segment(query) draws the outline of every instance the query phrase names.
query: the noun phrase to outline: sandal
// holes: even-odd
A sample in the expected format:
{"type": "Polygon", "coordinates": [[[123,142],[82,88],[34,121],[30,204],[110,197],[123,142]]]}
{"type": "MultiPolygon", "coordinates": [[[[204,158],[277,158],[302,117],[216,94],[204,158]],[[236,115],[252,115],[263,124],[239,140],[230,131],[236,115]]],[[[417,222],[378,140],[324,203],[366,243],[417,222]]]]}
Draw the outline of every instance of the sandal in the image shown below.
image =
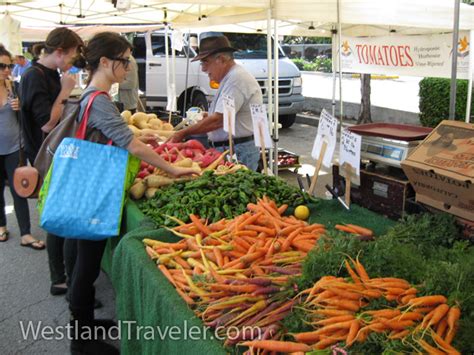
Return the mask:
{"type": "Polygon", "coordinates": [[[0,234],[0,242],[4,242],[8,241],[9,237],[9,232],[10,231],[6,230],[4,232],[0,234]]]}
{"type": "Polygon", "coordinates": [[[41,250],[45,249],[45,244],[41,241],[36,239],[32,241],[27,243],[20,243],[20,246],[24,247],[28,247],[33,249],[36,250],[41,250]]]}

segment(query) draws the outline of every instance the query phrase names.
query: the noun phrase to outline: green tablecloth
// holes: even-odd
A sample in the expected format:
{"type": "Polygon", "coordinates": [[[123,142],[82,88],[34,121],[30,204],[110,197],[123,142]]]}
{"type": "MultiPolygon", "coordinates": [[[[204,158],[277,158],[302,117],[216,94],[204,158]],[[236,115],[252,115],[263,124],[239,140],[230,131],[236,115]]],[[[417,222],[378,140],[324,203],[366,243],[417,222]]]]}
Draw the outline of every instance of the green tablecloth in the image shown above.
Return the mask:
{"type": "MultiPolygon", "coordinates": [[[[108,264],[112,281],[116,292],[116,307],[117,319],[123,321],[136,321],[135,325],[156,327],[158,324],[162,335],[176,325],[175,331],[180,333],[180,340],[175,340],[168,336],[161,337],[157,332],[149,333],[149,337],[154,336],[154,340],[147,340],[143,329],[137,339],[137,329],[132,326],[130,335],[122,328],[122,336],[121,347],[122,354],[174,354],[178,353],[209,354],[226,354],[219,341],[210,339],[211,335],[206,332],[207,340],[200,340],[184,339],[184,331],[194,326],[202,327],[202,323],[187,306],[184,302],[146,254],[142,241],[143,237],[164,240],[175,240],[173,235],[164,229],[155,230],[133,202],[128,202],[124,213],[125,217],[125,229],[129,232],[121,238],[111,239],[107,247],[107,254],[102,262],[108,264]]],[[[326,224],[328,230],[338,223],[352,223],[373,229],[376,235],[381,235],[391,226],[396,223],[368,210],[355,205],[351,205],[351,211],[347,211],[335,200],[325,200],[310,206],[311,214],[309,222],[326,224]]]]}
{"type": "Polygon", "coordinates": [[[112,280],[116,293],[116,307],[117,319],[121,321],[137,321],[129,327],[124,327],[122,322],[121,347],[122,354],[217,354],[227,354],[219,341],[212,338],[212,333],[204,331],[202,323],[187,306],[146,253],[142,241],[143,237],[164,240],[178,240],[165,230],[154,230],[146,227],[142,227],[127,234],[120,242],[114,252],[112,268],[112,280]],[[137,325],[145,327],[140,332],[136,327],[137,325]]]}

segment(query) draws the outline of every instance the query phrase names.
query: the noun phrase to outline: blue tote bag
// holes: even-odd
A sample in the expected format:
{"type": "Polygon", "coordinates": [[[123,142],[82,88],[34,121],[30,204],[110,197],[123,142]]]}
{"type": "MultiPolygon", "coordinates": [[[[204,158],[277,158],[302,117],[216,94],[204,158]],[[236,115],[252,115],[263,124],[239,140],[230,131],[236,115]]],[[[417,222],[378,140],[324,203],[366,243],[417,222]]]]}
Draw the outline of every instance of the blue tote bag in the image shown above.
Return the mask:
{"type": "Polygon", "coordinates": [[[131,185],[139,168],[140,161],[131,155],[124,149],[118,147],[91,142],[84,140],[90,107],[95,95],[89,101],[83,118],[75,138],[64,138],[57,149],[39,195],[38,206],[40,214],[40,226],[50,233],[67,238],[95,240],[100,240],[118,235],[120,231],[122,212],[128,189],[131,185]]]}

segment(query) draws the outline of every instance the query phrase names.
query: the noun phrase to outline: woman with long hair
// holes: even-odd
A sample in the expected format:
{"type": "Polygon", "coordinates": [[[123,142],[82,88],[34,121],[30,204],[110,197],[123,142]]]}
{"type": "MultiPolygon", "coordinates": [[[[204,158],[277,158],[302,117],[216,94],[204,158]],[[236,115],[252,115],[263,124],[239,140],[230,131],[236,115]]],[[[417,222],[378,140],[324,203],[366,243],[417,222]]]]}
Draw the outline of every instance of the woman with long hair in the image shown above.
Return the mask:
{"type": "Polygon", "coordinates": [[[0,242],[6,242],[10,236],[6,226],[5,202],[4,197],[5,180],[8,179],[11,193],[13,198],[14,208],[20,232],[21,238],[20,245],[40,249],[44,249],[44,244],[40,241],[36,240],[31,234],[30,217],[27,199],[18,196],[13,186],[13,180],[14,170],[18,167],[20,158],[20,125],[18,119],[19,101],[14,92],[13,86],[10,80],[11,71],[13,67],[11,54],[0,44],[0,242]]]}
{"type": "MultiPolygon", "coordinates": [[[[70,298],[71,324],[73,329],[79,334],[90,331],[91,327],[98,326],[106,327],[115,324],[108,320],[98,320],[94,318],[94,300],[95,292],[93,284],[100,272],[100,265],[107,239],[99,241],[82,240],[77,240],[77,256],[69,293],[70,298]]],[[[87,95],[92,92],[99,91],[109,92],[113,83],[122,83],[130,69],[131,44],[125,39],[116,33],[104,32],[95,35],[88,43],[84,53],[89,73],[89,83],[82,95],[87,95]]],[[[136,138],[123,120],[117,108],[107,95],[101,94],[94,99],[89,113],[88,128],[100,131],[106,141],[110,139],[117,146],[127,150],[142,160],[175,176],[199,173],[194,168],[180,168],[169,164],[165,161],[148,146],[140,140],[136,138]]],[[[113,348],[100,339],[90,340],[84,340],[79,337],[71,341],[71,353],[114,353],[113,348]]],[[[87,98],[81,101],[80,120],[88,102],[87,98]]]]}
{"type": "MultiPolygon", "coordinates": [[[[74,32],[66,28],[56,28],[48,34],[46,41],[33,47],[33,53],[37,59],[33,60],[32,66],[25,71],[20,82],[21,115],[23,127],[23,135],[25,143],[25,151],[29,161],[32,165],[45,137],[58,123],[64,109],[64,100],[68,99],[76,83],[73,75],[68,73],[83,45],[81,38],[74,32]]],[[[64,250],[64,239],[48,233],[47,238],[47,248],[51,280],[50,292],[54,295],[66,294],[67,290],[65,266],[71,274],[71,268],[74,263],[75,255],[64,250]]],[[[31,239],[24,242],[31,243],[30,246],[37,249],[44,248],[44,243],[31,239]]]]}

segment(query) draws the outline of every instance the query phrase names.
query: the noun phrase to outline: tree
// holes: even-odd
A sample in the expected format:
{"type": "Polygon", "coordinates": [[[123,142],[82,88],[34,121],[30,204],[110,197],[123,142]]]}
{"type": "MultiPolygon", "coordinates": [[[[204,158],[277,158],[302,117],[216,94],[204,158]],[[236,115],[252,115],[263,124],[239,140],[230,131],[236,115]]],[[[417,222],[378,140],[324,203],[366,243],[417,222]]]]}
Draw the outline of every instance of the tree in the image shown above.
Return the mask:
{"type": "Polygon", "coordinates": [[[359,114],[357,124],[366,123],[372,123],[371,116],[371,104],[370,100],[371,88],[370,84],[371,80],[371,74],[361,74],[361,102],[359,114]]]}

